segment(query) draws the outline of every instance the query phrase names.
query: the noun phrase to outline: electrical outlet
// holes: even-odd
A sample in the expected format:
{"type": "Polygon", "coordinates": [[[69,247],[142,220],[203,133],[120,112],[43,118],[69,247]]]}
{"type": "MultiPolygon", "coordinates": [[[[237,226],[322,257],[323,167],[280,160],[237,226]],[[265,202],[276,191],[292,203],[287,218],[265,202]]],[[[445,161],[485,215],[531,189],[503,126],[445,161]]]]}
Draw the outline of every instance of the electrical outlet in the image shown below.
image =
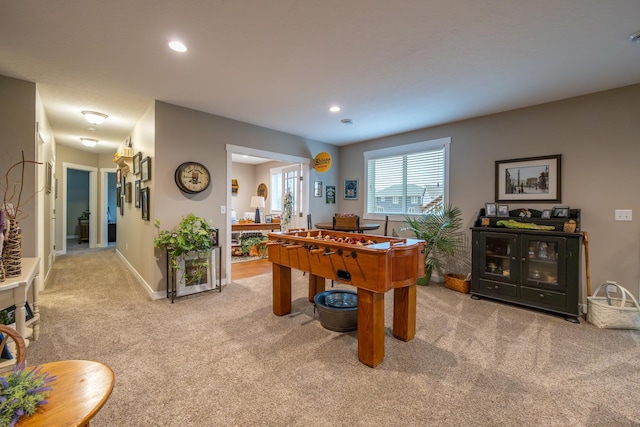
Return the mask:
{"type": "Polygon", "coordinates": [[[611,293],[615,293],[618,291],[617,282],[608,280],[606,282],[607,286],[606,287],[607,292],[611,293]]]}
{"type": "Polygon", "coordinates": [[[615,220],[618,221],[632,221],[632,210],[628,209],[616,209],[615,212],[615,220]]]}

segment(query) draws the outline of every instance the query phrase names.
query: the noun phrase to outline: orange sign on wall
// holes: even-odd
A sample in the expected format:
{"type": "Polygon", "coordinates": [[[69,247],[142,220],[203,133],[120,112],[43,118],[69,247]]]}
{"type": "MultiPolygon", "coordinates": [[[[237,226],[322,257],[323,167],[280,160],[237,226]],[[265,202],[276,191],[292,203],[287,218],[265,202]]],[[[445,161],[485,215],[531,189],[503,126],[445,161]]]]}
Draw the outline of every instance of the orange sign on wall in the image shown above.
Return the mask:
{"type": "Polygon", "coordinates": [[[314,160],[314,169],[318,172],[325,172],[329,170],[331,166],[331,157],[329,153],[325,152],[320,152],[322,153],[317,154],[314,160]]]}

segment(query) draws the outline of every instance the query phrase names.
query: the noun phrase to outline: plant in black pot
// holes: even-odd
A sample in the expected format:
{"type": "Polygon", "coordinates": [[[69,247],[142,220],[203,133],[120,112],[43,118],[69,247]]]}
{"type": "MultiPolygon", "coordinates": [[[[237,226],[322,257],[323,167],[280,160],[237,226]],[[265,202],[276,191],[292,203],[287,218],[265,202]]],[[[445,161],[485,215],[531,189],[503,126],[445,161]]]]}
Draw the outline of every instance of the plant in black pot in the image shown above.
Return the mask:
{"type": "MultiPolygon", "coordinates": [[[[165,250],[170,257],[171,268],[175,271],[179,269],[181,257],[190,254],[195,254],[196,258],[189,263],[189,268],[185,273],[185,285],[197,284],[206,272],[209,265],[209,256],[210,252],[217,242],[217,230],[201,217],[197,217],[192,213],[183,218],[173,230],[159,230],[158,235],[154,240],[154,246],[159,249],[165,250]]],[[[157,219],[155,224],[158,229],[160,228],[160,223],[157,219]]]]}
{"type": "Polygon", "coordinates": [[[462,211],[457,207],[451,205],[445,206],[437,205],[418,216],[405,215],[406,226],[401,229],[415,233],[415,238],[425,240],[425,276],[418,279],[418,285],[426,285],[430,282],[431,276],[434,270],[441,276],[446,265],[456,253],[464,241],[462,230],[462,211]]]}

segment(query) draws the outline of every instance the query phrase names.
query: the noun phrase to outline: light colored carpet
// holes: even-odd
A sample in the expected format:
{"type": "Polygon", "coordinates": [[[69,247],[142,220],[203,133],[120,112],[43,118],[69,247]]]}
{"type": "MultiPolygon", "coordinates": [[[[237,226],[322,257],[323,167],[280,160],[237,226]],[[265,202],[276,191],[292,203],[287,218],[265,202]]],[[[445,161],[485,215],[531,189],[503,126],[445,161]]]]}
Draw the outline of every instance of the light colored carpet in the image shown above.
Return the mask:
{"type": "MultiPolygon", "coordinates": [[[[28,363],[35,364],[64,359],[93,359],[107,363],[115,370],[116,382],[111,398],[93,420],[92,426],[569,426],[628,426],[640,424],[638,389],[640,382],[640,331],[600,330],[584,322],[577,326],[558,317],[486,300],[476,301],[462,294],[434,285],[418,288],[417,338],[409,342],[397,341],[387,329],[385,361],[373,370],[357,361],[357,333],[337,333],[322,328],[306,298],[306,276],[294,270],[293,313],[282,317],[274,316],[271,307],[271,275],[262,275],[225,286],[222,293],[210,293],[178,300],[172,305],[167,300],[150,301],[112,249],[87,251],[58,258],[45,291],[41,293],[42,337],[28,348],[28,363]]],[[[386,327],[392,324],[392,292],[386,295],[386,327]]]]}

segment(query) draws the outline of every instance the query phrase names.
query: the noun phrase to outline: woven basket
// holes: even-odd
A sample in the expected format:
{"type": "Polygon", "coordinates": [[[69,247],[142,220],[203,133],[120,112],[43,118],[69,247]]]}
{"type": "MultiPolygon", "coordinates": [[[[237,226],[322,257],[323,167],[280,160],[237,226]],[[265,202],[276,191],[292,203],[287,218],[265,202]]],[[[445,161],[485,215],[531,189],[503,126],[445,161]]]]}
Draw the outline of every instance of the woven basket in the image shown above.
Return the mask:
{"type": "Polygon", "coordinates": [[[633,329],[640,330],[640,306],[636,300],[630,292],[620,285],[605,283],[597,288],[593,295],[587,298],[588,310],[587,321],[600,328],[619,329],[633,329]],[[623,297],[619,298],[611,297],[607,287],[610,286],[615,286],[620,289],[623,297]],[[597,296],[598,292],[604,287],[606,296],[597,296]]]}
{"type": "Polygon", "coordinates": [[[470,280],[467,276],[456,274],[445,274],[444,284],[446,288],[454,290],[463,293],[469,293],[470,289],[470,280]]]}

